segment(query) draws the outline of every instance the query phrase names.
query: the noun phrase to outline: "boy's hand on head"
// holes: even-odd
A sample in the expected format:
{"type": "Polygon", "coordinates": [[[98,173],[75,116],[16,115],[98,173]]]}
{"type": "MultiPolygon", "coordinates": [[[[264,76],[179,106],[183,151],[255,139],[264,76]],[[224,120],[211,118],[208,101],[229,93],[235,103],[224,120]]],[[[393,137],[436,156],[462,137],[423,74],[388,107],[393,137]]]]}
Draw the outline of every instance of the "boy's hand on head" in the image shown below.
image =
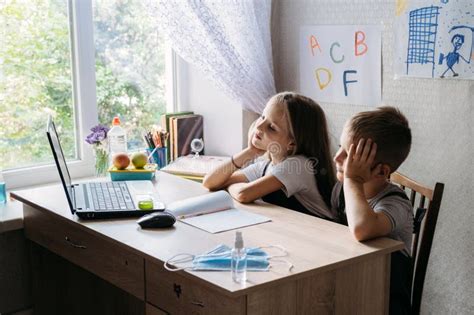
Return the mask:
{"type": "Polygon", "coordinates": [[[377,145],[370,139],[366,140],[364,139],[360,139],[357,147],[353,144],[351,144],[345,166],[344,173],[345,178],[350,179],[362,184],[370,180],[375,174],[379,173],[381,168],[381,163],[372,169],[373,162],[374,162],[377,150],[377,145]]]}

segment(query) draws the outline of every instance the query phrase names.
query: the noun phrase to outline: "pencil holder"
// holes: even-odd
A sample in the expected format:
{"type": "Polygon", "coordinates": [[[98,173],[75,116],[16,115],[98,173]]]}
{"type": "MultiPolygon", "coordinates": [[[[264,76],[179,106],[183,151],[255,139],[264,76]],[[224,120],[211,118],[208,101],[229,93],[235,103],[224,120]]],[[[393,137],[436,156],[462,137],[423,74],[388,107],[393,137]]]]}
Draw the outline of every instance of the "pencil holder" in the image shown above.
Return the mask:
{"type": "MultiPolygon", "coordinates": [[[[163,148],[157,148],[150,159],[152,163],[156,163],[158,167],[158,169],[160,169],[167,165],[167,148],[165,147],[161,147],[163,148]]],[[[147,154],[149,155],[153,150],[154,149],[147,149],[147,154]]]]}

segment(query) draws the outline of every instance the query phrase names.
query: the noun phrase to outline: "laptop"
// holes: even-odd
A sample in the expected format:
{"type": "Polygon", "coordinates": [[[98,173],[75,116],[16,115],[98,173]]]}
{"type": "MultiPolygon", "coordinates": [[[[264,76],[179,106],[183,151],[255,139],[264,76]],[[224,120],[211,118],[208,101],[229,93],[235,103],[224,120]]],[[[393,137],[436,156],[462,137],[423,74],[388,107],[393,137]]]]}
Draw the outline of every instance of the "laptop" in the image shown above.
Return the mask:
{"type": "Polygon", "coordinates": [[[81,218],[86,219],[114,218],[125,217],[138,217],[153,212],[165,210],[165,205],[161,202],[157,193],[150,181],[119,181],[93,182],[72,184],[70,175],[53,120],[49,117],[47,125],[47,135],[55,161],[66,195],[71,212],[81,218]],[[152,197],[153,201],[153,209],[149,210],[143,210],[138,207],[138,199],[144,195],[148,195],[152,197]]]}

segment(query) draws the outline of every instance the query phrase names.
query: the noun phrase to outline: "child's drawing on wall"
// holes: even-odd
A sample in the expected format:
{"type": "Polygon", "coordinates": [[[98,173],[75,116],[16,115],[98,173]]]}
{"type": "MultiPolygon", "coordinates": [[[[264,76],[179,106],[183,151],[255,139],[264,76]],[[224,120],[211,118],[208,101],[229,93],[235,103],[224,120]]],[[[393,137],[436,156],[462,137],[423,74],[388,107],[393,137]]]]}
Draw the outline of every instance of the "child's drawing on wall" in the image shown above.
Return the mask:
{"type": "Polygon", "coordinates": [[[395,44],[395,77],[401,76],[443,78],[474,79],[474,65],[471,61],[473,58],[474,38],[474,2],[467,0],[452,1],[430,0],[416,0],[412,1],[402,0],[397,0],[395,29],[396,27],[395,44]]]}
{"type": "MultiPolygon", "coordinates": [[[[464,43],[465,36],[461,34],[456,34],[452,37],[451,42],[453,46],[453,50],[445,56],[441,52],[439,60],[439,64],[443,64],[443,61],[445,61],[447,68],[440,77],[444,78],[447,72],[450,71],[452,72],[452,76],[455,77],[459,75],[453,68],[461,60],[469,64],[471,60],[472,56],[474,42],[471,40],[472,44],[469,56],[466,59],[462,54],[458,53],[464,43]]],[[[474,34],[474,27],[460,26],[456,26],[451,29],[452,31],[458,28],[471,28],[471,35],[474,34]]]]}

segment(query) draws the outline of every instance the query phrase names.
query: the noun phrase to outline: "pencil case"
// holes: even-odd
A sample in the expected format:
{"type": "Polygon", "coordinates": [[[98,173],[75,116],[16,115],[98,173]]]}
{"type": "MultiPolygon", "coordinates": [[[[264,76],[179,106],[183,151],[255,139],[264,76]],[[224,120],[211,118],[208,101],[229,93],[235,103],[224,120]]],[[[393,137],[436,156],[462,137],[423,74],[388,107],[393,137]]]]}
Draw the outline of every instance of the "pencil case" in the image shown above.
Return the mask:
{"type": "Polygon", "coordinates": [[[139,180],[150,180],[154,178],[157,168],[157,164],[149,163],[145,167],[141,169],[137,169],[132,166],[127,168],[123,170],[119,170],[114,166],[110,167],[108,171],[109,171],[110,175],[112,181],[116,181],[139,180]]]}

